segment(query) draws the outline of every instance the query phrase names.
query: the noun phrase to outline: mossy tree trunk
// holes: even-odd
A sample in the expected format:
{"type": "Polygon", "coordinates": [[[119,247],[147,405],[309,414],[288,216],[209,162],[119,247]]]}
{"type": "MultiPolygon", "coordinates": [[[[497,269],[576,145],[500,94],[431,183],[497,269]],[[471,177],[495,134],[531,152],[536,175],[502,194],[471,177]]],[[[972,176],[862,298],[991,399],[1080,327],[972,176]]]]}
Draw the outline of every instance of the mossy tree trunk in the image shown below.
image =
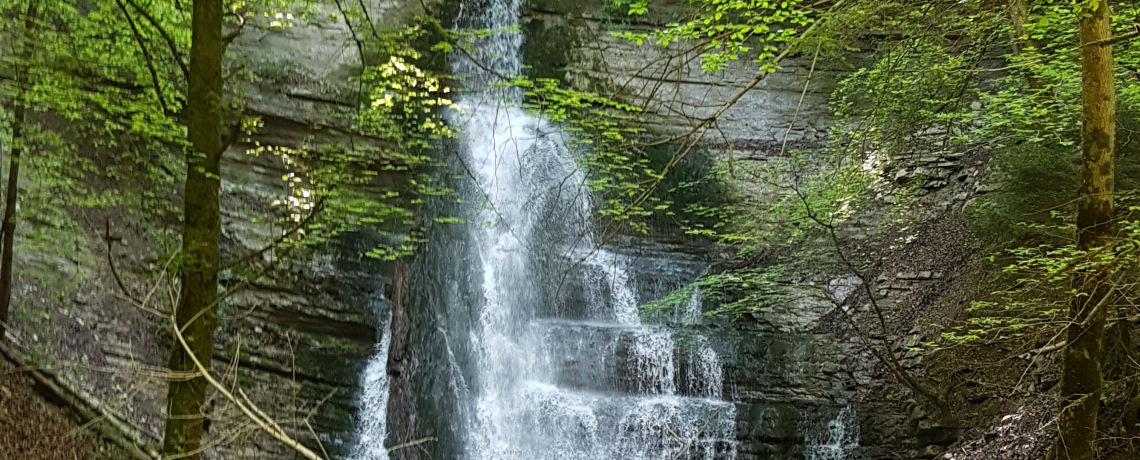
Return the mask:
{"type": "Polygon", "coordinates": [[[16,212],[19,191],[18,184],[21,159],[28,145],[24,132],[27,105],[25,94],[29,83],[29,72],[32,50],[32,33],[38,10],[38,0],[29,0],[27,5],[19,38],[19,53],[14,84],[15,88],[12,100],[11,142],[8,179],[5,191],[5,204],[2,223],[0,223],[0,278],[0,340],[4,340],[9,319],[12,299],[14,238],[16,227],[16,212]]]}
{"type": "MultiPolygon", "coordinates": [[[[1082,129],[1081,182],[1078,199],[1077,222],[1078,249],[1092,252],[1110,250],[1113,227],[1114,205],[1113,201],[1114,187],[1115,99],[1112,46],[1104,42],[1112,37],[1108,0],[1099,0],[1095,11],[1086,9],[1079,23],[1081,45],[1082,86],[1082,129]]],[[[1068,331],[1068,345],[1063,354],[1063,365],[1059,397],[1058,437],[1053,448],[1056,458],[1060,460],[1094,460],[1096,453],[1097,421],[1102,385],[1102,359],[1105,323],[1112,289],[1102,271],[1096,270],[1078,272],[1074,278],[1074,288],[1077,293],[1072,300],[1068,331]]]]}
{"type": "MultiPolygon", "coordinates": [[[[187,158],[187,176],[184,189],[184,223],[180,272],[181,284],[180,298],[175,313],[177,327],[182,331],[191,351],[209,370],[213,352],[216,322],[217,274],[219,263],[220,207],[220,161],[223,149],[222,60],[225,46],[222,35],[223,9],[221,0],[193,0],[192,38],[187,108],[188,137],[192,148],[187,158]]],[[[204,407],[207,395],[207,381],[200,376],[186,380],[174,379],[170,382],[168,416],[162,451],[165,456],[184,455],[198,456],[206,418],[204,407]]],[[[196,368],[187,351],[176,342],[171,351],[170,367],[173,371],[193,373],[196,368]]]]}

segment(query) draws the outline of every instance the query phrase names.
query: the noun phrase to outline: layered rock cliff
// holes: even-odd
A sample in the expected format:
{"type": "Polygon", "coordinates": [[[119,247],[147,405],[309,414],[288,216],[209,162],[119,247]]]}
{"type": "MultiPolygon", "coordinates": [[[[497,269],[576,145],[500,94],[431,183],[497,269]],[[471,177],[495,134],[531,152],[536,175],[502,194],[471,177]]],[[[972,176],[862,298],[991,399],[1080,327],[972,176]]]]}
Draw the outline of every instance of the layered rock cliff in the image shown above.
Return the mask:
{"type": "MultiPolygon", "coordinates": [[[[470,328],[470,317],[438,317],[415,307],[440,298],[476,295],[468,280],[408,293],[407,276],[458,277],[448,262],[470,257],[461,236],[437,227],[430,237],[449,240],[432,254],[420,254],[393,279],[395,266],[361,256],[382,237],[353,233],[277,270],[223,304],[215,367],[247,388],[253,400],[310,445],[323,447],[333,458],[346,458],[355,444],[362,372],[393,317],[387,373],[393,376],[388,446],[433,435],[446,447],[448,418],[460,405],[454,383],[434,370],[449,365],[430,336],[436,327],[470,328]],[[416,424],[443,428],[426,432],[416,424]]],[[[931,458],[955,440],[962,427],[925,413],[852,335],[845,333],[835,304],[819,303],[806,295],[783,308],[734,321],[658,319],[678,336],[698,334],[717,352],[723,369],[723,395],[736,404],[738,459],[823,458],[832,447],[866,458],[885,458],[895,449],[931,458]]],[[[114,257],[130,295],[144,295],[165,261],[153,257],[171,238],[120,209],[78,211],[75,255],[67,259],[34,251],[20,252],[20,287],[14,326],[23,344],[93,397],[141,427],[158,442],[166,384],[153,370],[164,366],[170,341],[160,333],[166,321],[127,302],[106,260],[114,257]]],[[[684,133],[736,95],[756,77],[756,68],[743,61],[716,75],[703,74],[696,60],[614,38],[609,32],[654,25],[625,23],[593,3],[534,0],[523,4],[524,57],[533,76],[561,78],[583,89],[596,89],[648,108],[644,123],[657,135],[684,133]]],[[[983,157],[930,150],[899,158],[888,170],[896,184],[925,179],[916,208],[924,211],[920,225],[907,231],[883,230],[884,214],[872,212],[857,218],[851,233],[885,261],[871,276],[874,294],[900,313],[890,322],[901,338],[897,346],[913,370],[924,364],[906,349],[932,337],[931,320],[952,316],[971,276],[962,267],[968,255],[946,245],[966,237],[957,215],[970,198],[989,189],[981,183],[983,157]],[[930,240],[947,234],[960,239],[939,242],[930,240]],[[923,240],[914,228],[933,229],[923,240]]],[[[246,88],[247,112],[264,120],[253,139],[261,144],[293,147],[367,141],[347,134],[358,95],[352,79],[362,66],[352,34],[335,4],[320,4],[312,22],[277,30],[245,33],[232,45],[236,60],[259,78],[246,88]]],[[[727,110],[702,146],[714,159],[762,162],[789,148],[807,148],[824,143],[830,124],[827,100],[845,65],[796,55],[727,110]]],[[[248,145],[238,145],[225,154],[223,244],[230,257],[261,249],[276,234],[266,218],[273,202],[289,192],[280,179],[291,171],[276,156],[247,156],[248,145]]],[[[706,273],[719,256],[710,244],[642,241],[626,245],[642,302],[656,299],[706,273]]],[[[285,448],[244,425],[238,414],[221,412],[223,423],[211,430],[235,434],[221,440],[216,452],[223,458],[282,458],[285,448]]],[[[367,5],[379,23],[399,24],[420,10],[419,3],[398,0],[367,5]]],[[[405,189],[406,176],[382,175],[375,192],[405,189]]],[[[847,291],[838,307],[866,311],[866,299],[847,291]]],[[[820,285],[855,286],[849,279],[820,273],[820,285]]],[[[684,369],[694,363],[678,357],[677,387],[689,387],[684,369]]],[[[411,449],[400,454],[414,459],[421,453],[411,449]]],[[[25,232],[42,230],[30,221],[25,232]]],[[[698,304],[698,312],[717,306],[698,304]]]]}
{"type": "MultiPolygon", "coordinates": [[[[53,230],[35,219],[23,220],[16,246],[18,279],[13,332],[22,346],[93,400],[137,426],[152,443],[161,441],[167,384],[162,373],[170,348],[169,317],[137,307],[134,300],[170,294],[160,277],[170,262],[163,256],[176,247],[177,221],[171,216],[158,219],[138,214],[126,207],[76,209],[68,241],[74,241],[73,256],[64,258],[34,245],[39,234],[53,230]]],[[[343,459],[354,447],[358,425],[357,411],[363,367],[374,354],[387,320],[388,302],[385,297],[392,265],[364,256],[370,249],[396,239],[357,231],[285,262],[222,303],[214,367],[229,384],[239,385],[258,406],[313,449],[343,459]]],[[[315,4],[307,19],[279,28],[257,27],[270,20],[256,17],[229,48],[231,69],[251,73],[252,80],[234,87],[234,97],[245,102],[245,114],[260,118],[260,125],[246,141],[227,150],[223,159],[222,235],[223,260],[257,252],[260,263],[272,260],[273,252],[258,253],[284,230],[274,223],[275,203],[292,193],[283,179],[295,171],[272,153],[249,154],[255,146],[307,148],[368,144],[372,140],[351,134],[359,88],[354,80],[362,70],[361,54],[340,9],[332,2],[315,4]]],[[[250,426],[240,413],[215,396],[208,430],[213,441],[208,458],[281,458],[291,455],[286,448],[250,426]]],[[[379,28],[406,23],[422,10],[422,2],[364,2],[379,28]]],[[[369,193],[406,192],[406,173],[380,172],[369,193]]],[[[143,194],[128,183],[107,183],[108,178],[94,177],[89,187],[122,187],[143,194]]],[[[222,287],[236,286],[241,278],[223,271],[222,287]]],[[[99,149],[81,150],[79,155],[99,159],[99,149]]],[[[396,234],[403,230],[398,226],[387,229],[396,234]]]]}

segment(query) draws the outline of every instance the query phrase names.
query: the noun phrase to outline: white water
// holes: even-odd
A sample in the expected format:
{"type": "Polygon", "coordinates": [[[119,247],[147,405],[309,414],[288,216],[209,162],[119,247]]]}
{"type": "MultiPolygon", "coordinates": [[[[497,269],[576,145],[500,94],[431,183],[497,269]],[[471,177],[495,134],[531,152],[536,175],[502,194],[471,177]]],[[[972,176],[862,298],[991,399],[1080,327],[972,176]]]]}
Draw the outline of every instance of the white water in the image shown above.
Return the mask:
{"type": "Polygon", "coordinates": [[[350,458],[354,460],[387,460],[388,456],[384,443],[387,432],[387,409],[390,386],[387,370],[387,363],[391,336],[387,331],[392,317],[389,309],[386,319],[381,323],[379,330],[384,332],[374,354],[367,364],[361,379],[361,393],[359,400],[361,420],[357,430],[357,442],[350,458]]]}
{"type": "MultiPolygon", "coordinates": [[[[720,364],[708,343],[693,353],[697,363],[689,371],[700,373],[694,398],[677,389],[678,345],[669,329],[642,325],[627,262],[623,256],[597,244],[589,222],[594,212],[584,178],[557,127],[518,108],[522,95],[515,89],[484,88],[497,77],[463,56],[453,57],[453,73],[467,76],[467,86],[473,90],[458,99],[461,110],[451,120],[460,127],[463,161],[479,191],[468,199],[482,206],[467,227],[479,255],[475,275],[482,287],[482,298],[473,300],[478,321],[467,339],[475,353],[475,378],[470,380],[474,414],[461,422],[464,458],[472,460],[596,460],[735,459],[735,405],[721,400],[720,364]],[[537,256],[539,248],[559,248],[564,258],[578,264],[587,319],[541,318],[540,311],[556,286],[539,282],[552,265],[537,256]]],[[[501,75],[515,75],[521,70],[519,34],[500,33],[478,40],[476,57],[501,75]]],[[[476,13],[466,4],[459,20],[476,29],[502,30],[518,24],[518,1],[491,1],[476,13]]]]}
{"type": "Polygon", "coordinates": [[[692,292],[690,299],[681,313],[681,319],[680,323],[684,325],[694,325],[700,323],[702,314],[702,292],[699,286],[694,286],[692,292]]]}
{"type": "Polygon", "coordinates": [[[707,338],[696,335],[693,339],[696,343],[688,349],[689,356],[688,361],[692,378],[687,379],[688,385],[688,394],[711,398],[721,398],[723,389],[723,372],[718,356],[709,343],[707,338]]]}
{"type": "MultiPolygon", "coordinates": [[[[478,89],[498,79],[462,56],[453,59],[453,73],[467,76],[469,91],[458,99],[462,110],[449,120],[462,130],[462,160],[477,188],[463,198],[480,208],[465,227],[477,258],[456,258],[453,262],[474,264],[467,269],[481,288],[478,299],[467,299],[453,283],[449,297],[458,307],[445,310],[476,315],[472,329],[438,330],[446,355],[433,358],[447,361],[452,397],[463,402],[447,425],[462,446],[451,446],[459,460],[735,460],[737,454],[735,405],[724,400],[722,362],[708,339],[698,334],[642,324],[628,260],[596,242],[589,221],[594,212],[583,178],[557,127],[518,108],[522,95],[517,89],[478,89]],[[543,282],[540,273],[549,268],[536,251],[553,247],[578,267],[585,318],[552,318],[541,315],[554,287],[543,282]],[[452,349],[474,350],[473,374],[465,374],[467,355],[457,356],[452,349]]],[[[386,333],[364,373],[361,405],[362,423],[352,460],[388,460],[385,444],[389,384],[385,367],[389,339],[386,333]]],[[[854,409],[844,408],[832,419],[801,421],[805,460],[851,460],[860,440],[854,409]]],[[[519,34],[501,33],[478,40],[476,57],[502,76],[520,73],[519,34]]],[[[465,4],[460,16],[471,28],[501,30],[517,24],[518,1],[491,1],[482,12],[465,4]]],[[[695,288],[691,299],[674,312],[672,319],[687,327],[701,324],[701,292],[695,288]]],[[[425,282],[442,283],[454,280],[434,279],[425,282]]]]}
{"type": "Polygon", "coordinates": [[[855,410],[849,406],[841,409],[834,418],[800,427],[804,437],[805,460],[851,460],[856,458],[854,453],[859,447],[860,428],[855,410]]]}

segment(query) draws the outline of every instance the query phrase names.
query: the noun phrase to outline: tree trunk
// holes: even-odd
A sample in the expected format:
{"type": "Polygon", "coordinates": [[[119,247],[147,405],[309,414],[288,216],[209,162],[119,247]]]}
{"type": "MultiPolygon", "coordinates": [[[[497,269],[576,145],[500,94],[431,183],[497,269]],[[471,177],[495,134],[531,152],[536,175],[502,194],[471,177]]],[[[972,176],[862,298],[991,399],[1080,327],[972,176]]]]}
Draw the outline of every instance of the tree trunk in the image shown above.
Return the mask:
{"type": "Polygon", "coordinates": [[[13,116],[11,127],[12,138],[9,162],[9,174],[5,194],[5,205],[3,219],[0,223],[0,283],[0,340],[4,340],[10,314],[11,296],[13,280],[13,265],[14,239],[16,224],[16,210],[18,199],[18,185],[20,161],[27,144],[24,134],[26,107],[25,95],[29,80],[28,76],[33,42],[31,37],[38,9],[38,0],[29,0],[25,14],[23,26],[20,35],[20,48],[15,79],[16,90],[12,98],[13,116]]]}
{"type": "MultiPolygon", "coordinates": [[[[1097,8],[1079,21],[1082,68],[1082,142],[1081,183],[1078,200],[1077,221],[1078,248],[1092,252],[1110,250],[1113,227],[1115,112],[1116,107],[1113,74],[1114,65],[1111,45],[1092,44],[1112,37],[1108,0],[1099,0],[1097,8]]],[[[1093,269],[1076,273],[1074,280],[1075,295],[1071,304],[1071,321],[1067,331],[1069,344],[1064,353],[1059,399],[1058,438],[1053,448],[1058,460],[1095,460],[1097,421],[1102,385],[1101,364],[1106,316],[1110,303],[1111,288],[1102,271],[1093,269]]]]}
{"type": "MultiPolygon", "coordinates": [[[[1037,47],[1036,41],[1028,37],[1026,32],[1025,25],[1028,19],[1029,9],[1028,10],[1027,0],[1009,0],[1009,11],[1011,23],[1012,41],[1015,54],[1022,54],[1037,47]]],[[[1032,67],[1026,69],[1027,75],[1027,83],[1031,89],[1040,91],[1044,88],[1044,84],[1038,76],[1033,73],[1032,67]]],[[[1037,96],[1041,98],[1042,94],[1037,96]]]]}
{"type": "MultiPolygon", "coordinates": [[[[221,0],[193,0],[192,38],[187,108],[188,136],[192,148],[187,158],[187,176],[184,188],[184,229],[182,239],[181,292],[175,315],[176,322],[195,356],[209,369],[212,361],[216,321],[217,275],[219,262],[220,208],[220,161],[223,147],[222,140],[222,61],[224,46],[222,37],[223,9],[221,0]]],[[[207,415],[203,409],[207,394],[207,381],[200,376],[186,380],[173,379],[169,386],[168,417],[162,450],[164,455],[182,454],[197,457],[207,415]]],[[[195,372],[195,366],[184,348],[176,342],[171,352],[170,367],[175,372],[195,372]]]]}

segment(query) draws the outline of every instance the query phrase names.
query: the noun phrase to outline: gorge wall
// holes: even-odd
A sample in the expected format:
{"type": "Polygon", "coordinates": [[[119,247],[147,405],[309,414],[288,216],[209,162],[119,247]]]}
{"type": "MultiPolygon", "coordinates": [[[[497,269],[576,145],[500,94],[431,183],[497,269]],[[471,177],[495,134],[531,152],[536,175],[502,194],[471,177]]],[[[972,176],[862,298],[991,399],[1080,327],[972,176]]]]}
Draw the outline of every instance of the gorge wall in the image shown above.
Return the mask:
{"type": "MultiPolygon", "coordinates": [[[[724,395],[737,403],[739,459],[934,458],[956,441],[967,425],[923,409],[850,330],[839,307],[874,329],[868,296],[857,278],[845,273],[834,278],[811,272],[792,275],[830,291],[830,298],[822,301],[810,293],[763,313],[753,313],[731,324],[715,321],[686,327],[699,329],[716,348],[724,369],[724,395]]],[[[892,344],[907,370],[927,378],[927,363],[911,348],[939,337],[938,324],[947,324],[960,310],[963,298],[973,295],[977,271],[966,267],[972,255],[969,232],[960,215],[973,198],[997,188],[986,182],[986,154],[952,152],[939,145],[921,146],[883,164],[884,183],[871,193],[879,203],[846,223],[844,232],[855,252],[877,262],[865,276],[872,285],[871,294],[890,314],[887,333],[899,339],[892,344]],[[920,182],[912,203],[901,217],[888,209],[903,188],[920,182]]],[[[647,24],[589,3],[533,0],[524,3],[522,29],[527,38],[522,47],[534,77],[560,78],[580,88],[596,90],[646,108],[645,124],[654,133],[664,136],[687,132],[737,94],[756,77],[755,65],[744,60],[732,62],[723,73],[703,74],[695,56],[635,44],[612,35],[616,31],[647,29],[671,20],[669,3],[658,3],[647,24]]],[[[829,98],[839,79],[866,61],[858,51],[842,61],[801,53],[781,62],[783,69],[760,82],[717,120],[717,128],[701,141],[704,153],[719,160],[763,163],[786,151],[819,148],[824,144],[831,124],[829,98]]],[[[746,180],[738,185],[759,195],[786,193],[746,180]]],[[[991,416],[999,412],[997,399],[983,398],[981,411],[991,416]]],[[[706,263],[716,259],[715,251],[687,248],[676,252],[704,254],[706,263]]],[[[938,385],[948,385],[951,378],[933,371],[929,376],[938,385]]]]}
{"type": "MultiPolygon", "coordinates": [[[[288,264],[224,304],[215,367],[241,381],[257,404],[276,418],[311,420],[314,436],[299,422],[286,427],[311,446],[325,448],[333,458],[352,458],[359,450],[362,390],[369,360],[376,361],[384,335],[391,329],[391,345],[383,360],[393,381],[387,421],[389,446],[434,435],[433,458],[455,458],[451,426],[461,409],[459,386],[443,368],[469,365],[450,357],[434,332],[440,326],[469,331],[474,319],[459,310],[445,317],[416,305],[477,295],[476,286],[448,262],[474,258],[468,237],[452,227],[430,224],[429,239],[447,241],[415,256],[407,267],[361,257],[381,236],[354,233],[320,249],[307,261],[288,264]],[[408,276],[434,276],[454,283],[409,291],[408,276]]],[[[714,304],[677,305],[671,316],[652,319],[678,337],[703,337],[720,358],[722,397],[736,406],[736,457],[742,460],[887,458],[898,449],[929,459],[955,440],[962,428],[922,413],[854,337],[841,333],[834,305],[804,297],[772,311],[731,322],[721,319],[681,320],[692,312],[716,309],[714,304]]],[[[148,370],[165,365],[170,340],[159,333],[165,321],[124,301],[106,261],[114,256],[132,294],[145,293],[164,261],[152,257],[168,239],[117,209],[82,210],[76,255],[69,259],[34,251],[20,251],[20,292],[14,330],[23,345],[53,359],[49,363],[82,389],[139,426],[158,442],[167,385],[148,370]],[[108,230],[116,239],[108,254],[108,230]]],[[[697,62],[614,38],[610,31],[650,24],[625,24],[594,2],[531,0],[521,4],[522,55],[532,76],[562,78],[578,87],[616,93],[647,108],[645,123],[660,135],[683,133],[754,79],[755,67],[740,61],[721,74],[703,75],[697,62]]],[[[353,140],[343,129],[352,110],[360,61],[352,35],[333,4],[321,4],[313,22],[276,30],[244,33],[231,47],[238,60],[260,78],[248,88],[248,111],[265,121],[253,139],[266,146],[329,145],[353,140]]],[[[809,148],[823,143],[830,125],[827,100],[845,65],[800,55],[792,57],[719,119],[717,132],[702,145],[713,158],[763,162],[787,148],[809,148]]],[[[899,351],[934,334],[924,306],[952,300],[969,280],[957,274],[964,255],[945,249],[951,260],[915,250],[914,234],[881,233],[882,214],[869,213],[853,232],[888,261],[873,274],[876,294],[898,304],[899,351]]],[[[275,235],[264,219],[274,202],[289,192],[280,178],[291,170],[273,155],[248,156],[248,143],[228,150],[224,167],[223,244],[228,256],[258,250],[275,235]]],[[[659,298],[705,274],[720,257],[715,246],[673,237],[669,241],[634,241],[615,246],[630,260],[631,281],[640,303],[659,298]]],[[[892,171],[898,184],[919,176],[928,180],[916,208],[935,218],[957,213],[976,193],[984,193],[981,158],[934,151],[905,156],[892,171]]],[[[218,432],[241,433],[216,448],[219,458],[285,458],[285,448],[256,431],[242,430],[238,414],[222,414],[218,432]]],[[[404,23],[421,10],[418,1],[365,2],[375,18],[383,24],[404,23]]],[[[850,278],[813,280],[829,289],[844,308],[867,309],[850,278]]],[[[407,176],[381,175],[375,191],[406,190],[407,176]]],[[[691,359],[678,345],[676,387],[685,387],[691,359]]],[[[421,458],[424,449],[403,449],[394,458],[421,458]]],[[[472,354],[467,343],[452,343],[451,351],[472,354]]],[[[425,213],[448,214],[447,205],[437,203],[425,213]]],[[[922,358],[908,354],[907,365],[919,369],[922,358]]],[[[41,231],[32,222],[24,232],[41,231]]]]}
{"type": "MultiPolygon", "coordinates": [[[[140,428],[147,441],[161,442],[167,384],[159,370],[166,366],[172,339],[166,332],[169,319],[136,307],[128,297],[166,296],[167,285],[151,291],[177,239],[163,228],[177,228],[176,223],[149,220],[122,207],[78,209],[68,241],[75,241],[69,257],[35,246],[39,234],[54,231],[50,224],[31,219],[22,222],[17,241],[17,287],[12,329],[15,341],[93,400],[140,428]],[[108,258],[113,258],[119,274],[113,274],[108,258]]],[[[395,238],[360,232],[339,237],[301,260],[286,262],[221,304],[214,367],[229,382],[238,381],[253,401],[304,443],[335,458],[346,458],[352,451],[360,424],[357,415],[364,367],[375,354],[387,322],[389,304],[386,297],[393,265],[363,256],[372,247],[395,238]]],[[[255,146],[324,147],[341,144],[367,144],[371,140],[348,134],[359,88],[353,80],[361,70],[360,54],[340,11],[334,3],[318,3],[307,21],[277,28],[248,26],[229,48],[231,68],[248,70],[256,79],[242,88],[246,115],[261,117],[261,124],[247,141],[230,147],[223,158],[222,235],[223,260],[260,251],[284,229],[274,227],[275,201],[285,200],[292,192],[283,179],[295,171],[273,153],[248,154],[255,146]]],[[[247,424],[242,415],[222,401],[213,402],[209,432],[216,437],[207,458],[284,458],[293,455],[287,448],[247,424]]],[[[406,23],[423,9],[421,2],[366,2],[378,28],[406,23]]],[[[371,186],[375,194],[407,191],[407,174],[381,172],[371,186]]],[[[221,273],[222,287],[236,286],[239,278],[221,273]]],[[[96,159],[101,153],[92,147],[80,153],[96,159]]],[[[266,26],[270,18],[248,18],[258,26],[266,26]]],[[[259,262],[271,261],[273,253],[259,254],[259,262]]],[[[398,224],[390,229],[397,234],[403,229],[398,224]]]]}

